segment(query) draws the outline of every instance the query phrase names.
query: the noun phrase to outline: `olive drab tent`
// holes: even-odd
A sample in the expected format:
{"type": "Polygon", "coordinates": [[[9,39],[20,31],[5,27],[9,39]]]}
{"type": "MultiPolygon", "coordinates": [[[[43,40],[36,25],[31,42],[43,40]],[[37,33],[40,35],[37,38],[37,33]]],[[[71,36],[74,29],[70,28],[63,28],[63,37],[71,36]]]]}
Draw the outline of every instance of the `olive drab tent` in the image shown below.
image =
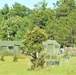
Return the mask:
{"type": "Polygon", "coordinates": [[[43,42],[44,50],[44,51],[50,55],[52,55],[57,54],[55,55],[60,54],[60,44],[55,40],[48,40],[43,42]]]}
{"type": "Polygon", "coordinates": [[[20,44],[21,46],[21,41],[0,41],[0,51],[7,50],[14,50],[18,51],[19,49],[20,44]]]}
{"type": "Polygon", "coordinates": [[[60,44],[55,40],[48,40],[43,42],[44,50],[43,52],[48,54],[49,56],[50,54],[50,58],[45,60],[47,61],[45,62],[47,66],[48,65],[59,65],[59,60],[55,59],[57,58],[52,59],[52,56],[55,55],[59,55],[60,53],[60,44]]]}

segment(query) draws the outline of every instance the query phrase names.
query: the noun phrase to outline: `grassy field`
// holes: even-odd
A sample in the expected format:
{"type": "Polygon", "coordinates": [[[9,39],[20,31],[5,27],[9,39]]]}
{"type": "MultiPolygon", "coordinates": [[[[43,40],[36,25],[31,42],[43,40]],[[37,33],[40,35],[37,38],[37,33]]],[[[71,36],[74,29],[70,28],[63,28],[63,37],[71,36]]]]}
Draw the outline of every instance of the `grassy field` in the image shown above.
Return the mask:
{"type": "Polygon", "coordinates": [[[70,58],[70,60],[62,60],[59,66],[50,66],[43,69],[33,70],[35,71],[31,70],[30,71],[29,60],[28,58],[23,59],[19,59],[18,62],[11,62],[13,61],[13,57],[7,57],[9,56],[5,57],[5,61],[0,61],[0,75],[76,75],[76,57],[70,58]]]}

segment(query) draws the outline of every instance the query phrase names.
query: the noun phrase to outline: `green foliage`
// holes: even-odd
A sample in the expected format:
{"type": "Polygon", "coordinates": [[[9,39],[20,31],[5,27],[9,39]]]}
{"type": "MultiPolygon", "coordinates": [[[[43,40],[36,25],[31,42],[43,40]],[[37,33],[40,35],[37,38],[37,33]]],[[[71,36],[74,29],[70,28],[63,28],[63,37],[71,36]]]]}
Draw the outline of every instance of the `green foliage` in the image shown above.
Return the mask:
{"type": "Polygon", "coordinates": [[[39,2],[36,4],[34,6],[37,11],[41,10],[45,10],[47,6],[48,3],[44,0],[41,2],[39,2]]]}
{"type": "Polygon", "coordinates": [[[48,9],[45,9],[44,11],[43,10],[41,10],[35,13],[35,15],[34,14],[32,16],[33,17],[32,19],[33,19],[33,21],[35,25],[38,25],[40,28],[44,29],[44,28],[46,28],[47,24],[46,24],[49,19],[53,19],[54,12],[52,10],[48,8],[48,9]],[[46,14],[46,13],[48,13],[46,14]],[[33,16],[34,16],[34,17],[33,16]]]}
{"type": "Polygon", "coordinates": [[[0,54],[1,57],[2,55],[5,56],[12,56],[13,55],[13,51],[3,50],[5,51],[1,51],[0,54]]]}
{"type": "Polygon", "coordinates": [[[25,6],[20,4],[20,3],[15,2],[12,6],[12,8],[10,12],[9,13],[10,16],[17,16],[24,17],[30,14],[30,9],[25,6]]]}
{"type": "Polygon", "coordinates": [[[25,59],[25,55],[21,54],[17,54],[17,59],[25,59]]]}
{"type": "Polygon", "coordinates": [[[17,55],[15,55],[13,59],[13,62],[17,62],[18,60],[17,59],[17,55]]]}
{"type": "Polygon", "coordinates": [[[41,66],[43,66],[39,64],[42,62],[43,59],[44,62],[43,57],[42,60],[39,57],[41,52],[41,51],[45,50],[43,48],[42,42],[46,40],[47,39],[47,35],[44,30],[39,28],[40,27],[36,27],[31,31],[28,30],[28,31],[24,37],[24,39],[23,39],[21,48],[25,51],[26,54],[32,56],[33,59],[32,62],[35,69],[35,65],[36,67],[41,66]],[[42,61],[40,61],[38,64],[39,59],[42,61]]]}
{"type": "Polygon", "coordinates": [[[7,20],[9,16],[8,15],[8,14],[10,10],[10,6],[9,8],[8,4],[4,4],[4,6],[0,12],[0,14],[5,18],[3,19],[7,20]]]}
{"type": "Polygon", "coordinates": [[[27,51],[27,53],[35,52],[34,53],[38,51],[39,53],[41,50],[43,50],[43,47],[42,47],[43,45],[42,45],[42,41],[45,41],[47,39],[47,34],[44,32],[45,31],[39,28],[39,27],[36,27],[31,31],[28,30],[25,36],[24,36],[24,38],[22,42],[24,44],[22,46],[23,49],[27,49],[26,51],[27,51]],[[27,50],[28,50],[28,51],[27,50]]]}
{"type": "Polygon", "coordinates": [[[49,39],[53,39],[58,41],[61,45],[62,46],[69,44],[74,45],[72,44],[76,44],[76,20],[75,22],[76,18],[76,5],[75,0],[60,0],[55,3],[54,4],[54,9],[47,8],[47,4],[49,4],[44,0],[41,1],[36,4],[35,3],[35,7],[34,9],[30,9],[25,6],[20,4],[20,3],[15,2],[12,6],[13,7],[9,7],[8,4],[5,4],[1,10],[0,8],[0,40],[8,40],[8,32],[10,35],[10,40],[22,40],[27,31],[27,29],[32,30],[36,25],[40,27],[40,28],[45,30],[49,36],[49,39]]]}
{"type": "Polygon", "coordinates": [[[4,50],[3,53],[4,56],[8,56],[9,54],[10,53],[6,50],[4,50]]]}
{"type": "Polygon", "coordinates": [[[39,67],[44,68],[45,59],[43,55],[41,55],[36,59],[32,59],[31,61],[33,65],[32,64],[31,69],[35,69],[39,67]]]}
{"type": "Polygon", "coordinates": [[[4,58],[3,54],[1,57],[1,61],[5,61],[4,58]]]}
{"type": "Polygon", "coordinates": [[[3,15],[6,15],[9,11],[10,10],[8,4],[5,4],[1,11],[2,16],[3,15]]]}

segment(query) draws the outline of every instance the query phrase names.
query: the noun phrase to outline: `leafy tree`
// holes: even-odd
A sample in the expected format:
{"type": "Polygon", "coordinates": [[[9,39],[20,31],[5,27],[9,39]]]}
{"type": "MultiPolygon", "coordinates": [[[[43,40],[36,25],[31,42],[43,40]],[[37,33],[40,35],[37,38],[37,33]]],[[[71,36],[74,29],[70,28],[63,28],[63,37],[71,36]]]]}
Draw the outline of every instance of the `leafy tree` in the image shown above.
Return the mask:
{"type": "Polygon", "coordinates": [[[58,39],[59,25],[57,24],[58,22],[55,16],[51,16],[53,17],[49,19],[46,23],[46,27],[45,28],[49,36],[49,39],[56,40],[58,39]]]}
{"type": "Polygon", "coordinates": [[[2,27],[3,26],[1,30],[2,30],[2,40],[7,40],[8,38],[7,39],[8,32],[10,36],[10,40],[14,40],[14,38],[18,29],[20,25],[20,23],[21,17],[15,16],[16,17],[12,17],[7,20],[3,21],[2,27]]]}
{"type": "Polygon", "coordinates": [[[10,13],[8,14],[11,16],[16,16],[14,15],[22,17],[29,15],[31,13],[30,9],[25,6],[20,4],[20,3],[15,2],[13,6],[12,4],[13,8],[12,6],[10,13]]]}
{"type": "Polygon", "coordinates": [[[74,0],[60,0],[58,6],[57,10],[56,8],[57,12],[57,17],[59,17],[64,16],[64,17],[68,15],[69,13],[75,9],[76,9],[76,5],[74,0]]]}
{"type": "MultiPolygon", "coordinates": [[[[70,28],[69,38],[68,36],[69,41],[67,41],[71,44],[75,44],[76,42],[76,30],[75,32],[76,28],[76,20],[75,22],[76,16],[75,17],[76,13],[76,12],[71,12],[68,17],[68,24],[70,28]]],[[[76,10],[75,9],[75,11],[76,11],[76,10]]]]}
{"type": "Polygon", "coordinates": [[[8,5],[9,4],[5,4],[1,11],[1,14],[4,15],[8,14],[10,9],[8,5]]]}
{"type": "MultiPolygon", "coordinates": [[[[74,18],[73,14],[75,14],[75,11],[76,11],[76,5],[74,0],[60,0],[56,2],[56,4],[53,5],[55,6],[54,12],[55,11],[56,19],[55,20],[56,20],[56,22],[55,25],[57,25],[56,30],[58,28],[58,30],[56,35],[58,36],[55,39],[58,40],[59,43],[60,43],[61,45],[73,44],[75,39],[75,36],[72,36],[75,35],[75,31],[74,32],[75,28],[72,28],[75,27],[75,20],[74,20],[75,18],[74,18]],[[74,18],[74,19],[73,18],[74,18]]],[[[54,33],[56,31],[52,29],[54,33]]],[[[53,22],[53,20],[51,22],[53,22]]],[[[51,24],[50,22],[49,24],[51,24]]],[[[50,27],[52,27],[49,25],[50,27]]],[[[48,24],[47,24],[48,25],[48,24]]],[[[49,28],[49,27],[48,28],[49,28]]],[[[47,29],[48,30],[48,29],[47,29]]],[[[51,31],[51,30],[50,30],[51,31]]],[[[52,34],[51,34],[52,35],[52,34]]]]}
{"type": "Polygon", "coordinates": [[[27,17],[21,18],[23,17],[15,16],[16,17],[11,17],[7,20],[4,20],[2,21],[0,26],[1,26],[0,30],[1,29],[0,35],[1,34],[0,38],[1,36],[1,40],[8,40],[8,36],[7,38],[9,32],[10,37],[10,40],[22,40],[26,30],[29,29],[33,28],[34,27],[32,22],[31,19],[30,19],[27,17]]]}
{"type": "Polygon", "coordinates": [[[7,5],[9,4],[4,4],[4,7],[1,9],[0,14],[3,14],[1,15],[5,18],[3,19],[8,19],[9,15],[8,17],[8,14],[10,10],[9,6],[7,5]]]}
{"type": "Polygon", "coordinates": [[[40,2],[39,2],[36,4],[34,6],[37,11],[40,10],[45,10],[47,6],[48,3],[44,0],[40,2]]]}
{"type": "Polygon", "coordinates": [[[52,18],[54,14],[53,15],[54,12],[50,9],[49,8],[44,10],[39,11],[36,13],[32,15],[33,22],[34,24],[39,26],[39,27],[44,29],[46,25],[46,23],[49,19],[53,19],[52,18]]]}
{"type": "Polygon", "coordinates": [[[19,26],[17,32],[16,30],[15,40],[22,40],[27,30],[27,29],[31,29],[35,26],[34,25],[32,21],[33,20],[27,17],[24,17],[24,19],[23,17],[19,23],[19,26]]]}
{"type": "Polygon", "coordinates": [[[27,30],[27,29],[32,30],[36,25],[40,27],[40,28],[45,30],[49,36],[49,39],[54,39],[58,41],[61,45],[74,44],[76,44],[76,21],[75,23],[76,15],[76,5],[75,0],[59,0],[55,3],[54,4],[54,8],[56,9],[53,9],[47,8],[47,2],[44,0],[41,1],[34,5],[35,8],[34,9],[30,9],[25,6],[20,4],[20,3],[15,2],[12,6],[13,7],[9,7],[8,4],[5,4],[3,8],[1,9],[0,10],[0,40],[5,40],[9,39],[7,38],[8,32],[10,35],[10,40],[22,40],[27,30]]]}
{"type": "MultiPolygon", "coordinates": [[[[24,37],[24,39],[23,39],[21,48],[25,51],[26,54],[31,56],[33,59],[31,61],[33,65],[34,68],[41,66],[42,66],[44,65],[40,65],[41,61],[39,63],[39,59],[42,59],[44,62],[43,57],[40,57],[41,52],[44,50],[43,47],[42,42],[46,40],[47,39],[47,35],[44,30],[40,29],[39,27],[35,27],[32,31],[28,31],[24,37]]],[[[44,63],[43,62],[43,64],[44,64],[44,63]]]]}

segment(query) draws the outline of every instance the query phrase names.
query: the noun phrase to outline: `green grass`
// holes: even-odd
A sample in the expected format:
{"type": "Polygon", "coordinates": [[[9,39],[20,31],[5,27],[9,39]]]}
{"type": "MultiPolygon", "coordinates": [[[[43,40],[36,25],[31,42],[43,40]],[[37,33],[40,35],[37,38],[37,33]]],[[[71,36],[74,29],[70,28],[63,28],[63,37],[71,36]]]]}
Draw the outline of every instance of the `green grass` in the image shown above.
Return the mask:
{"type": "Polygon", "coordinates": [[[60,66],[50,66],[43,69],[37,69],[33,71],[34,70],[30,70],[29,61],[29,59],[28,58],[22,59],[18,59],[18,62],[13,62],[13,57],[7,57],[9,56],[5,57],[5,61],[0,61],[0,75],[76,75],[76,57],[74,57],[69,60],[62,60],[60,66]]]}

